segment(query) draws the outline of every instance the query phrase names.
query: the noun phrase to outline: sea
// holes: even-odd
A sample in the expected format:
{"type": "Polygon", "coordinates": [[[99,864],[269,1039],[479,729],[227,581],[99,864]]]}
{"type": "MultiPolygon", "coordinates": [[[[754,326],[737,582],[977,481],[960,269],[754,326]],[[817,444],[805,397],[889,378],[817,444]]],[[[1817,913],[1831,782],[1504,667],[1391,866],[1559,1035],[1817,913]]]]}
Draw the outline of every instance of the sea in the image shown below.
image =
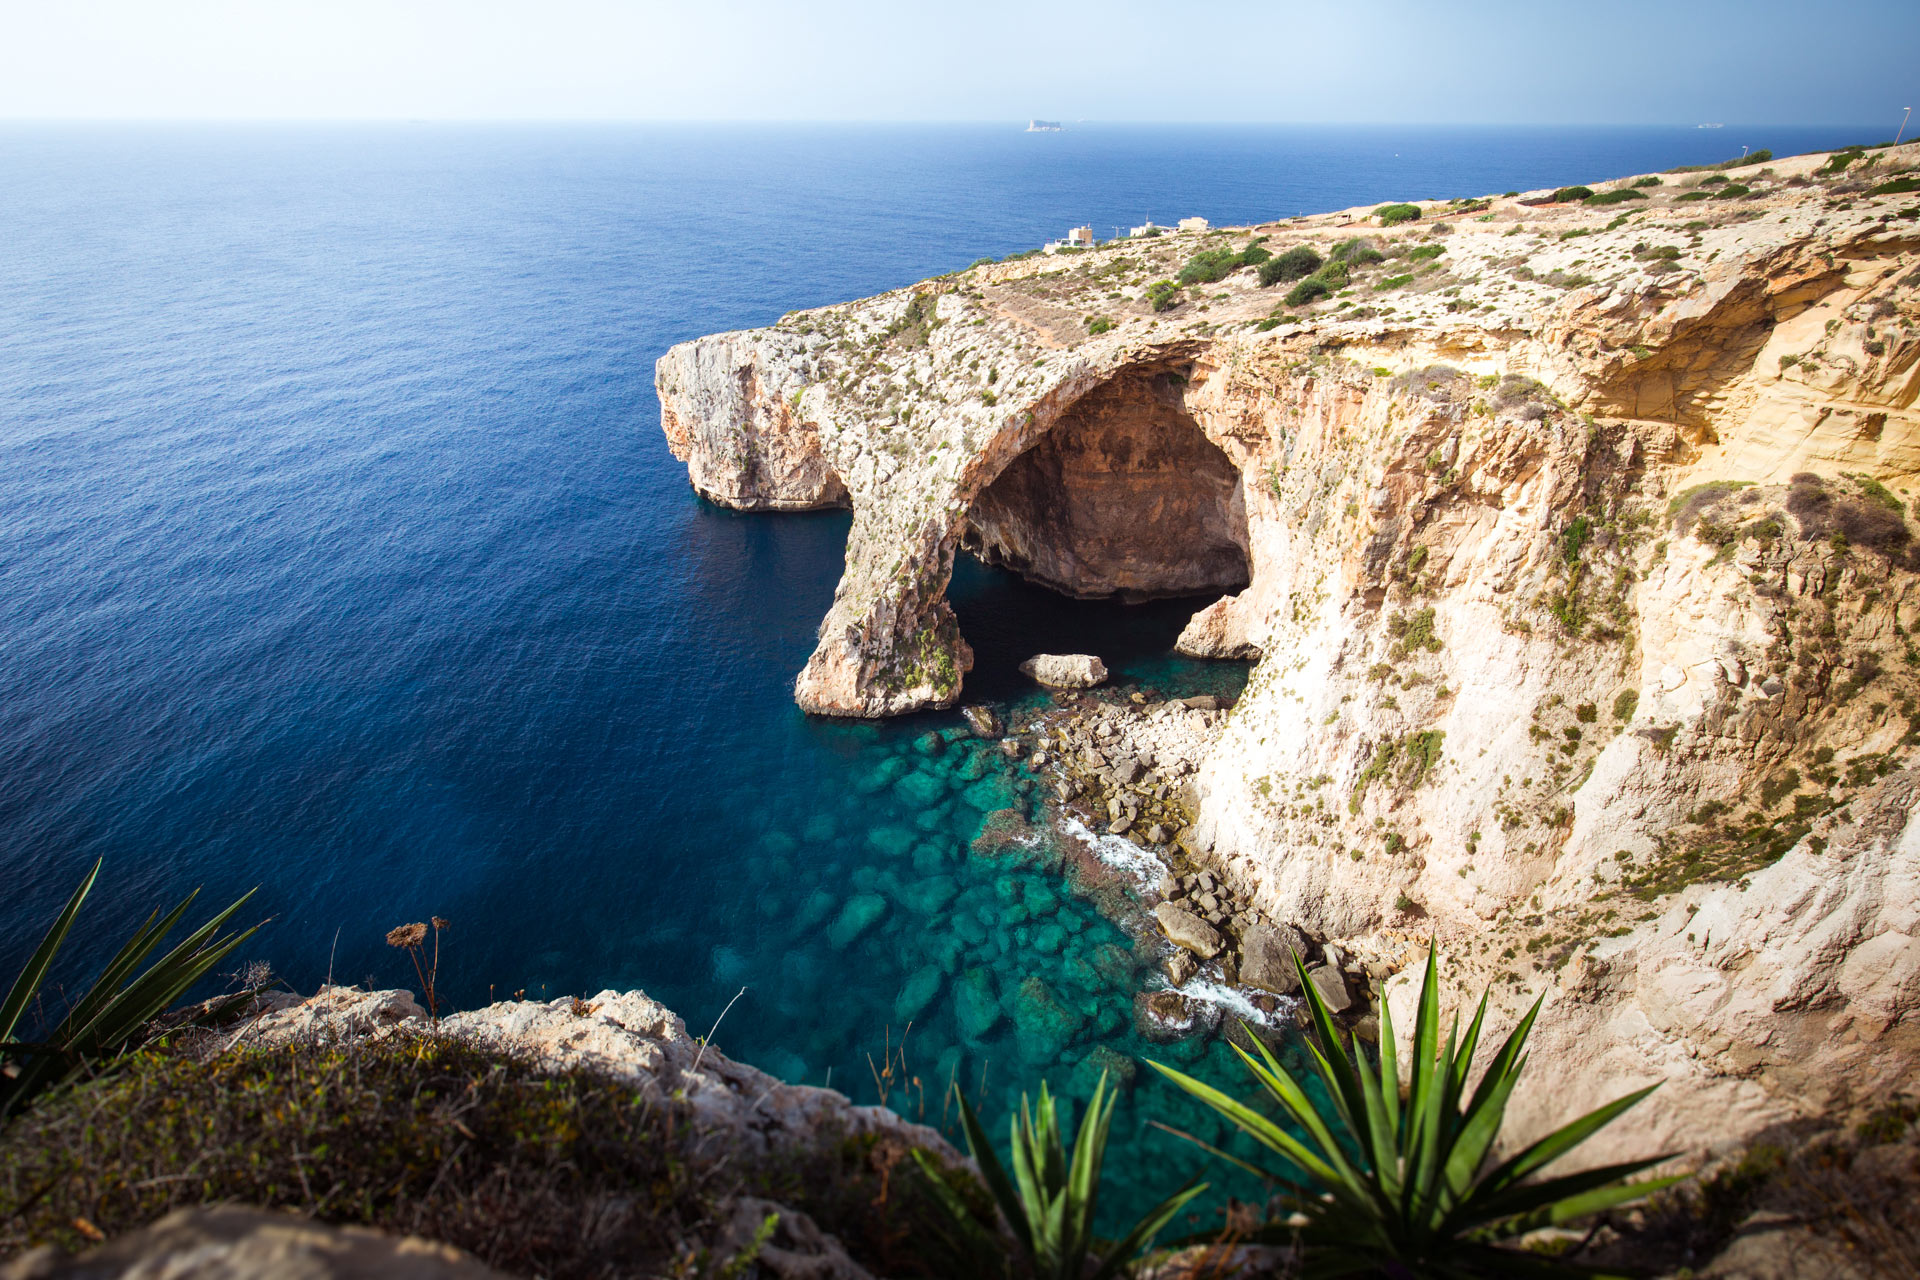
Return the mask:
{"type": "MultiPolygon", "coordinates": [[[[1151,1057],[1247,1093],[1225,1031],[1248,1007],[1228,1003],[1220,1032],[1163,1044],[1142,1035],[1135,998],[1160,982],[1126,890],[1132,846],[1106,844],[1114,880],[1092,885],[1050,837],[1016,850],[976,848],[987,812],[1013,806],[1046,828],[1040,781],[964,734],[956,712],[858,724],[805,717],[790,696],[842,567],[848,514],[743,515],[698,500],[661,438],[652,366],[671,343],[901,286],[1091,226],[1097,234],[1195,215],[1226,225],[1387,200],[1484,195],[1717,161],[1765,146],[1779,155],[1879,139],[1874,128],[1173,127],[1082,125],[1034,135],[1011,123],[959,126],[0,125],[0,985],[8,982],[89,865],[104,870],[66,949],[51,1008],[153,909],[199,889],[196,917],[258,887],[242,918],[264,925],[242,952],[303,993],[326,981],[418,988],[410,960],[383,942],[393,925],[442,916],[439,991],[452,1006],[644,988],[729,1054],[793,1083],[826,1084],[953,1131],[952,1088],[978,1104],[993,1131],[1039,1083],[1083,1100],[1103,1067],[1123,1089],[1108,1160],[1114,1221],[1195,1175],[1258,1196],[1154,1120],[1217,1142],[1225,1132],[1141,1065],[1151,1057]]],[[[1037,650],[1100,653],[1122,694],[1234,693],[1245,665],[1177,659],[1170,645],[1198,601],[1074,602],[963,558],[949,593],[978,658],[966,694],[1019,716],[1042,701],[1014,667],[1037,650]]]]}

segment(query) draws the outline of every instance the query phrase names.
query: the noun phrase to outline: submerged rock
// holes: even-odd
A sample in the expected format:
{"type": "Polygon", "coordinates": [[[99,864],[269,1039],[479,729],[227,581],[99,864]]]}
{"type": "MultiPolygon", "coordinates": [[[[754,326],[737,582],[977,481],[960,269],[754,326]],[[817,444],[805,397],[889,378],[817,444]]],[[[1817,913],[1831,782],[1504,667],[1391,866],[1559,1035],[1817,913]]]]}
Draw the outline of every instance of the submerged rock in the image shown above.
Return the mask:
{"type": "Polygon", "coordinates": [[[1076,1068],[1073,1075],[1075,1092],[1088,1096],[1104,1074],[1111,1092],[1121,1094],[1132,1090],[1139,1070],[1133,1059],[1103,1044],[1091,1049],[1076,1068]]]}
{"type": "Polygon", "coordinates": [[[955,1016],[962,1034],[966,1039],[976,1041],[982,1038],[996,1026],[1002,1015],[991,972],[987,968],[978,966],[965,971],[957,981],[954,996],[955,1016]]]}
{"type": "Polygon", "coordinates": [[[849,899],[828,931],[828,940],[835,948],[844,950],[887,914],[888,904],[884,897],[876,893],[863,893],[849,899]]]}
{"type": "Polygon", "coordinates": [[[1085,1026],[1085,1018],[1062,1002],[1044,980],[1037,976],[1029,976],[1023,981],[1010,1000],[1011,1014],[1018,1031],[1021,1054],[1031,1062],[1044,1063],[1057,1059],[1085,1026]]]}
{"type": "Polygon", "coordinates": [[[1075,689],[1092,687],[1103,683],[1108,677],[1108,671],[1101,659],[1094,655],[1077,654],[1067,655],[1039,654],[1020,664],[1019,671],[1046,687],[1057,689],[1075,689]]]}
{"type": "Polygon", "coordinates": [[[1012,808],[1001,808],[987,814],[971,844],[973,853],[988,856],[1000,855],[1028,847],[1034,841],[1035,833],[1033,826],[1019,810],[1012,808]]]}
{"type": "Polygon", "coordinates": [[[938,966],[928,966],[918,970],[907,979],[895,1000],[894,1013],[896,1020],[903,1024],[913,1021],[922,1013],[938,994],[945,981],[945,975],[938,966]]]}

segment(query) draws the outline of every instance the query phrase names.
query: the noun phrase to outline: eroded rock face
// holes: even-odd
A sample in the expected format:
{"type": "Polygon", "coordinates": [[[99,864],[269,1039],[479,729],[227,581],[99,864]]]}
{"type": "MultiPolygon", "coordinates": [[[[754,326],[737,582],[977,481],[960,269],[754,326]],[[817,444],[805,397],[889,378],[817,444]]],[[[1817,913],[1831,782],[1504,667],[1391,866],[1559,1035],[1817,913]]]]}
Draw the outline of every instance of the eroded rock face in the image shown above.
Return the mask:
{"type": "MultiPolygon", "coordinates": [[[[1910,855],[1901,839],[1844,835],[1870,807],[1903,832],[1920,678],[1909,639],[1920,620],[1910,503],[1920,486],[1920,225],[1897,216],[1903,197],[1834,192],[1815,155],[1739,176],[1755,199],[1682,203],[1668,181],[1621,227],[1610,209],[1532,208],[1497,197],[1467,216],[1431,204],[1419,225],[1384,233],[1359,211],[971,270],[897,294],[790,317],[768,332],[703,339],[663,361],[662,400],[689,421],[702,403],[681,372],[725,366],[733,385],[777,388],[836,476],[856,511],[844,577],[796,696],[810,710],[871,716],[954,701],[970,657],[943,599],[954,551],[964,540],[1066,590],[1172,580],[1243,544],[1246,582],[1195,614],[1179,641],[1185,653],[1260,658],[1244,695],[1183,763],[1184,846],[1266,913],[1391,969],[1438,941],[1462,1001],[1494,985],[1494,1019],[1514,1020],[1537,991],[1596,991],[1564,1038],[1542,1021],[1534,1070],[1610,1098],[1660,1072],[1695,1082],[1646,1103],[1595,1152],[1716,1142],[1736,1129],[1853,1098],[1920,1061],[1906,1031],[1920,998],[1904,967],[1910,855]],[[1352,297],[1261,329],[1279,299],[1243,270],[1168,312],[1151,312],[1141,294],[1199,248],[1243,246],[1257,231],[1271,252],[1369,235],[1387,260],[1358,274],[1352,297]],[[1115,493],[1176,513],[1195,538],[1118,540],[1115,493]],[[1795,1062],[1828,1063],[1831,1087],[1796,1076],[1795,1062]],[[1726,913],[1709,935],[1682,917],[1726,913]]],[[[699,462],[702,490],[751,489],[751,465],[715,454],[699,462]]],[[[1526,1139],[1557,1118],[1519,1108],[1514,1138],[1526,1139]]],[[[1920,161],[1912,146],[1882,153],[1883,172],[1920,161]]]]}
{"type": "Polygon", "coordinates": [[[981,558],[1075,597],[1191,595],[1237,591],[1248,583],[1246,520],[1239,475],[1224,453],[1207,439],[1182,405],[1184,382],[1171,372],[1128,371],[1078,400],[1045,437],[1016,459],[973,501],[964,545],[981,558]]]}

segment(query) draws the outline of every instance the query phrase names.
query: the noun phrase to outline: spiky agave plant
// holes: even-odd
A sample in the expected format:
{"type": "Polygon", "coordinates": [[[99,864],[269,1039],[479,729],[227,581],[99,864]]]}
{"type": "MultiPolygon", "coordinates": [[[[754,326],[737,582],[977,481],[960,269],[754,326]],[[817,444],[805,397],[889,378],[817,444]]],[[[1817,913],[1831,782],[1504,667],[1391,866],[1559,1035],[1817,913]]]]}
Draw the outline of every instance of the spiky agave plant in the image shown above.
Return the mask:
{"type": "MultiPolygon", "coordinates": [[[[89,1064],[111,1058],[141,1041],[148,1025],[259,928],[219,937],[219,929],[254,895],[252,890],[175,945],[142,972],[135,972],[180,920],[199,893],[195,890],[163,917],[154,911],[41,1042],[16,1040],[15,1031],[36,996],[98,876],[101,864],[97,860],[58,916],[0,1004],[0,1121],[24,1107],[36,1094],[64,1080],[89,1064]]],[[[203,1012],[202,1020],[217,1016],[228,1004],[224,1000],[203,1012]]],[[[231,998],[243,1001],[249,992],[231,998]]]]}
{"type": "MultiPolygon", "coordinates": [[[[973,1157],[1017,1247],[1018,1274],[1042,1280],[1110,1280],[1190,1201],[1206,1189],[1207,1183],[1183,1187],[1147,1213],[1117,1242],[1100,1242],[1093,1233],[1104,1154],[1115,1098],[1107,1093],[1107,1073],[1102,1073],[1069,1155],[1063,1144],[1056,1104],[1044,1081],[1031,1114],[1024,1094],[1019,1115],[1009,1120],[1014,1172],[1008,1177],[971,1106],[960,1097],[961,1119],[973,1157]]],[[[957,1276],[1009,1275],[1008,1257],[945,1178],[940,1167],[925,1151],[912,1151],[949,1220],[942,1236],[957,1276]]]]}
{"type": "MultiPolygon", "coordinates": [[[[1296,1184],[1304,1177],[1316,1193],[1293,1196],[1305,1278],[1381,1274],[1398,1277],[1561,1276],[1599,1273],[1497,1243],[1632,1202],[1679,1179],[1669,1177],[1630,1184],[1625,1179],[1670,1157],[1663,1155],[1536,1181],[1534,1176],[1642,1100],[1657,1085],[1628,1094],[1575,1120],[1502,1161],[1491,1158],[1506,1109],[1525,1065],[1524,1046],[1542,1003],[1537,999],[1468,1094],[1466,1079],[1482,1033],[1488,998],[1484,995],[1463,1037],[1456,1017],[1441,1046],[1436,955],[1430,947],[1403,1095],[1390,1012],[1381,1001],[1381,1051],[1376,1064],[1342,1046],[1331,1015],[1296,954],[1295,961],[1321,1046],[1306,1045],[1332,1106],[1328,1115],[1256,1037],[1259,1058],[1235,1047],[1248,1069],[1304,1138],[1220,1091],[1156,1062],[1154,1068],[1292,1167],[1284,1175],[1216,1150],[1215,1154],[1265,1179],[1296,1184]]],[[[1276,1243],[1294,1237],[1295,1226],[1273,1226],[1265,1234],[1276,1243]]]]}

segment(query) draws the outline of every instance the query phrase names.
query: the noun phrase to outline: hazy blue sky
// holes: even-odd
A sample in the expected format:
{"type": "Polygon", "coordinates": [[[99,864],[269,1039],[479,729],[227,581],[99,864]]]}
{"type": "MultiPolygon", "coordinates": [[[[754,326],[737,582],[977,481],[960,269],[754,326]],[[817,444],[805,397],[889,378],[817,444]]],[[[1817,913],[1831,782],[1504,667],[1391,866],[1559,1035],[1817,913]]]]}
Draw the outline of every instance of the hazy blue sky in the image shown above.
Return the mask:
{"type": "Polygon", "coordinates": [[[1920,105],[1920,3],[1915,0],[1565,3],[1561,0],[1395,0],[1043,3],[988,0],[942,6],[854,1],[688,0],[678,3],[592,0],[0,0],[0,117],[909,120],[1005,120],[1037,115],[1072,120],[1692,123],[1897,123],[1901,106],[1920,105]]]}

